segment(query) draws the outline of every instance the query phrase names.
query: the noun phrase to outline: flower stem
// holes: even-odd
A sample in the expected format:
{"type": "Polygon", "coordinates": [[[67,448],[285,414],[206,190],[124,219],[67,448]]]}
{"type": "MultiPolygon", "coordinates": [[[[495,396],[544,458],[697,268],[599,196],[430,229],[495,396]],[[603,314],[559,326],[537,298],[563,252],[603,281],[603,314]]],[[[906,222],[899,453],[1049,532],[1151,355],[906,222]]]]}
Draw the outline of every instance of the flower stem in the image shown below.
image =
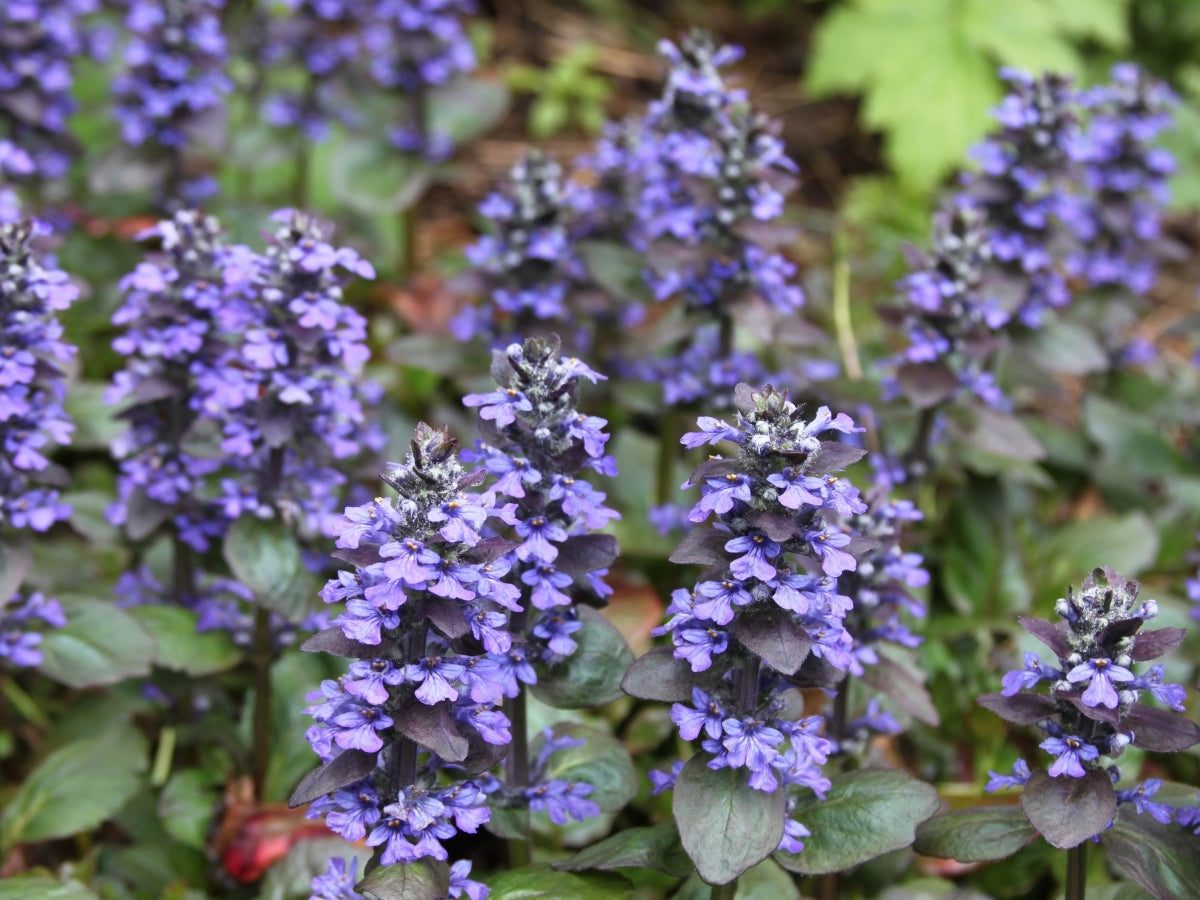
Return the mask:
{"type": "MultiPolygon", "coordinates": [[[[505,764],[505,786],[513,792],[523,789],[529,785],[530,772],[529,767],[528,719],[525,691],[519,691],[516,697],[505,699],[505,712],[510,721],[511,741],[508,748],[505,764]]],[[[532,850],[529,832],[527,827],[524,836],[508,840],[509,866],[514,869],[529,866],[532,861],[532,850]]],[[[513,613],[510,623],[510,629],[514,635],[524,634],[527,615],[526,610],[513,613]]],[[[528,811],[524,822],[528,824],[528,811]]]]}
{"type": "Polygon", "coordinates": [[[255,612],[255,625],[253,647],[253,662],[255,674],[255,695],[253,721],[252,778],[256,799],[263,800],[263,789],[270,756],[271,694],[270,669],[271,660],[270,635],[270,610],[258,605],[255,612]]]}
{"type": "Polygon", "coordinates": [[[1087,842],[1085,841],[1067,850],[1067,858],[1065,900],[1084,900],[1086,892],[1086,873],[1087,869],[1086,856],[1087,842]]]}
{"type": "Polygon", "coordinates": [[[727,884],[721,885],[713,885],[710,894],[710,900],[733,900],[736,894],[737,886],[737,878],[727,884]]]}

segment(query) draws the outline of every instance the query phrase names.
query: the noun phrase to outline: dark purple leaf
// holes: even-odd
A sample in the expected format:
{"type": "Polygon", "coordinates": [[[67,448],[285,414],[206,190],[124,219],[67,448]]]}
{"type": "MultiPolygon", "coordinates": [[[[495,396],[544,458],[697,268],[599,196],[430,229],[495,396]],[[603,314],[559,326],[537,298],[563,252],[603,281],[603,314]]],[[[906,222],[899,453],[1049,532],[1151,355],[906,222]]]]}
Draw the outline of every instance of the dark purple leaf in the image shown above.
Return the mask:
{"type": "Polygon", "coordinates": [[[273,448],[282,447],[292,441],[295,435],[295,421],[292,409],[286,405],[271,403],[264,405],[258,418],[263,436],[269,446],[273,448]]]}
{"type": "Polygon", "coordinates": [[[727,562],[729,558],[723,546],[729,539],[729,535],[719,533],[707,527],[697,527],[689,531],[669,559],[672,563],[683,564],[721,565],[727,562]]]}
{"type": "Polygon", "coordinates": [[[439,703],[433,706],[427,706],[414,698],[404,704],[394,717],[397,729],[402,734],[430,750],[447,762],[461,762],[467,758],[470,748],[467,740],[460,732],[450,713],[448,703],[439,703]]]}
{"type": "Polygon", "coordinates": [[[953,859],[961,863],[982,862],[1003,859],[1014,854],[1037,835],[1019,804],[977,806],[953,811],[930,819],[918,826],[913,848],[916,853],[926,856],[953,859]]]}
{"type": "Polygon", "coordinates": [[[306,774],[294,791],[289,801],[289,807],[294,808],[311,802],[317,798],[333,792],[363,779],[375,769],[377,762],[377,754],[369,753],[356,749],[346,749],[331,760],[306,774]]]}
{"type": "Polygon", "coordinates": [[[1081,713],[1086,717],[1093,720],[1115,725],[1119,723],[1120,717],[1117,710],[1098,705],[1094,706],[1089,706],[1082,701],[1083,688],[1079,687],[1069,693],[1063,692],[1056,694],[1058,698],[1069,702],[1081,713]]]}
{"type": "Polygon", "coordinates": [[[1134,735],[1133,744],[1138,747],[1159,752],[1175,752],[1187,749],[1200,742],[1200,725],[1176,713],[1140,704],[1135,704],[1121,720],[1122,731],[1132,731],[1134,735]]]}
{"type": "Polygon", "coordinates": [[[911,363],[901,366],[897,374],[898,381],[902,392],[916,407],[922,409],[932,407],[950,397],[959,387],[958,379],[948,367],[938,363],[911,363]]]}
{"type": "Polygon", "coordinates": [[[5,603],[16,593],[32,566],[33,560],[31,545],[26,535],[19,533],[5,535],[0,542],[0,599],[0,603],[5,603]]]}
{"type": "Polygon", "coordinates": [[[333,551],[331,557],[357,567],[365,567],[381,561],[379,554],[379,545],[369,544],[361,544],[356,548],[340,548],[333,551]]]}
{"type": "Polygon", "coordinates": [[[1023,629],[1050,648],[1060,658],[1065,658],[1071,652],[1070,647],[1066,634],[1057,627],[1048,621],[1028,616],[1018,616],[1017,621],[1023,629]]]}
{"type": "Polygon", "coordinates": [[[1175,649],[1184,639],[1187,633],[1185,629],[1174,627],[1168,627],[1139,633],[1135,638],[1130,654],[1131,658],[1137,662],[1152,660],[1165,655],[1175,649]]]}
{"type": "Polygon", "coordinates": [[[828,474],[842,469],[858,461],[866,455],[867,451],[863,448],[836,441],[823,441],[818,449],[809,454],[805,467],[805,473],[815,475],[828,474]]]}
{"type": "Polygon", "coordinates": [[[735,474],[742,470],[744,464],[738,459],[709,459],[698,465],[693,471],[690,477],[691,484],[698,484],[709,477],[719,477],[729,474],[735,474]]]}
{"type": "Polygon", "coordinates": [[[1098,834],[1108,826],[1116,812],[1116,798],[1113,786],[1106,772],[1102,770],[1088,771],[1082,779],[1068,776],[1051,777],[1045,769],[1036,769],[1021,794],[1021,806],[1032,825],[1053,846],[1059,849],[1069,849],[1098,834]]]}
{"type": "Polygon", "coordinates": [[[377,867],[355,885],[356,890],[381,900],[442,900],[449,895],[449,869],[446,863],[427,857],[411,863],[377,867]]]}
{"type": "Polygon", "coordinates": [[[469,746],[467,757],[460,763],[465,773],[470,776],[478,775],[492,769],[504,759],[507,753],[507,745],[497,745],[486,742],[475,728],[469,727],[464,729],[464,734],[469,746]]]}
{"type": "Polygon", "coordinates": [[[1036,461],[1045,457],[1045,451],[1040,442],[1015,414],[978,406],[974,411],[975,420],[963,438],[966,443],[985,452],[1017,460],[1036,461]]]}
{"type": "Polygon", "coordinates": [[[1017,694],[1013,696],[1005,696],[1001,693],[996,692],[982,695],[976,699],[978,703],[998,715],[1006,721],[1019,725],[1030,725],[1057,714],[1057,706],[1055,700],[1048,696],[1035,694],[1017,694]]]}
{"type": "Polygon", "coordinates": [[[125,529],[129,538],[134,541],[140,541],[152,535],[169,517],[171,512],[170,508],[149,497],[141,486],[134,488],[126,505],[126,514],[125,529]]]}
{"type": "Polygon", "coordinates": [[[1124,807],[1118,815],[1113,828],[1103,833],[1100,840],[1106,856],[1137,884],[1159,900],[1173,900],[1195,896],[1200,880],[1200,838],[1175,824],[1163,825],[1148,815],[1139,815],[1130,807],[1124,807]]]}
{"type": "Polygon", "coordinates": [[[772,604],[761,612],[743,613],[734,622],[730,632],[740,643],[777,671],[786,675],[793,675],[801,668],[810,651],[813,642],[801,625],[787,612],[772,604]]]}
{"type": "Polygon", "coordinates": [[[761,530],[773,541],[781,543],[801,534],[804,530],[792,518],[764,511],[754,511],[747,516],[747,522],[752,526],[761,530]]]}
{"type": "Polygon", "coordinates": [[[1096,640],[1099,645],[1106,648],[1114,646],[1119,641],[1126,637],[1136,634],[1144,623],[1142,618],[1134,617],[1113,622],[1100,632],[1096,640]]]}
{"type": "Polygon", "coordinates": [[[463,612],[463,607],[454,601],[435,597],[427,597],[421,608],[421,613],[449,639],[454,640],[462,637],[470,632],[470,625],[463,612]]]}
{"type": "Polygon", "coordinates": [[[756,390],[748,384],[744,382],[739,382],[734,389],[734,400],[736,408],[744,415],[749,415],[756,409],[755,398],[756,390]]]}
{"type": "Polygon", "coordinates": [[[133,399],[139,404],[145,404],[175,396],[180,392],[180,386],[165,378],[150,376],[139,381],[132,394],[133,399]]]}
{"type": "Polygon", "coordinates": [[[338,657],[354,659],[374,659],[378,654],[381,648],[362,644],[345,636],[341,627],[334,625],[314,634],[302,643],[300,649],[305,652],[323,652],[338,657]]]}
{"type": "Polygon", "coordinates": [[[644,655],[634,660],[627,670],[621,683],[622,690],[633,697],[667,703],[692,701],[692,687],[708,687],[717,679],[708,672],[694,673],[687,661],[674,658],[672,647],[654,647],[644,655]]]}
{"type": "Polygon", "coordinates": [[[589,572],[607,568],[615,561],[619,554],[619,545],[615,536],[602,534],[582,534],[570,536],[567,541],[557,545],[560,551],[555,563],[559,570],[575,576],[582,576],[589,572]]]}
{"type": "Polygon", "coordinates": [[[825,687],[839,682],[846,677],[846,672],[833,666],[826,660],[810,653],[799,670],[786,680],[800,688],[817,687],[825,687]]]}
{"type": "Polygon", "coordinates": [[[727,884],[771,854],[777,847],[783,836],[786,791],[765,792],[749,787],[745,770],[730,768],[714,770],[707,766],[708,754],[695,755],[684,767],[674,787],[673,809],[682,844],[703,880],[711,884],[727,884]]]}
{"type": "Polygon", "coordinates": [[[900,663],[883,653],[878,653],[879,661],[876,665],[865,666],[863,678],[865,682],[891,699],[899,707],[918,720],[935,727],[940,724],[940,717],[924,684],[900,663]]]}
{"type": "Polygon", "coordinates": [[[669,820],[655,826],[624,829],[568,858],[551,863],[555,869],[570,871],[605,870],[626,867],[639,867],[652,869],[680,878],[687,877],[693,869],[680,842],[678,830],[673,822],[669,820]]]}
{"type": "Polygon", "coordinates": [[[493,537],[482,540],[475,546],[463,552],[460,559],[470,564],[485,565],[494,561],[518,547],[519,543],[498,537],[493,537]]]}

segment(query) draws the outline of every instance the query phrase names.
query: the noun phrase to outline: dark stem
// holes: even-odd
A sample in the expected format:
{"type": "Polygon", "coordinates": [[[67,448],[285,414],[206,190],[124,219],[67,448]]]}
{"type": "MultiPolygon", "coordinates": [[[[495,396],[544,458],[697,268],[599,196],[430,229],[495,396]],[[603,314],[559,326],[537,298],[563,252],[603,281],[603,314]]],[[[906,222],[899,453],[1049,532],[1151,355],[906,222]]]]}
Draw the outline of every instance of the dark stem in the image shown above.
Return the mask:
{"type": "MultiPolygon", "coordinates": [[[[301,127],[298,131],[296,167],[295,180],[293,186],[293,206],[298,210],[305,210],[308,205],[308,189],[311,165],[311,142],[301,127]]],[[[316,103],[316,78],[308,77],[301,106],[302,120],[310,114],[316,103]]]]}
{"type": "Polygon", "coordinates": [[[1086,892],[1086,873],[1087,867],[1086,858],[1087,840],[1067,850],[1067,858],[1065,900],[1084,900],[1086,892]]]}
{"type": "MultiPolygon", "coordinates": [[[[271,694],[270,668],[274,656],[271,645],[271,611],[262,605],[256,605],[252,656],[251,660],[254,670],[255,697],[252,735],[253,739],[251,774],[257,800],[263,799],[263,789],[270,757],[271,694]]],[[[272,448],[269,454],[264,475],[263,498],[269,502],[274,502],[282,481],[285,455],[283,448],[272,448]]]]}
{"type": "Polygon", "coordinates": [[[679,453],[680,444],[678,442],[676,423],[678,417],[674,411],[667,411],[661,421],[659,449],[656,476],[656,494],[658,504],[665,504],[671,501],[678,487],[674,482],[673,474],[675,458],[679,453]]]}
{"type": "Polygon", "coordinates": [[[839,745],[844,740],[847,717],[849,688],[849,674],[838,687],[833,704],[832,720],[830,724],[830,739],[839,745]]]}
{"type": "MultiPolygon", "coordinates": [[[[401,227],[402,255],[397,274],[400,279],[411,279],[415,273],[417,262],[416,236],[420,219],[420,196],[401,212],[401,227]]],[[[419,153],[424,156],[428,149],[428,137],[427,94],[424,84],[419,84],[410,95],[411,126],[418,136],[419,153]]]]}
{"type": "Polygon", "coordinates": [[[732,317],[722,312],[719,322],[719,344],[718,357],[723,360],[728,358],[733,353],[734,333],[734,322],[732,317]]]}
{"type": "Polygon", "coordinates": [[[253,661],[255,676],[255,698],[253,714],[253,738],[252,777],[256,799],[263,800],[263,789],[270,756],[271,696],[270,668],[272,657],[270,642],[270,611],[260,605],[256,608],[253,650],[253,661]]]}
{"type": "Polygon", "coordinates": [[[920,480],[928,468],[928,460],[938,406],[923,408],[920,414],[917,431],[909,450],[903,462],[903,467],[906,475],[915,480],[920,480]]]}
{"type": "MultiPolygon", "coordinates": [[[[508,747],[505,765],[505,778],[506,786],[512,794],[529,786],[530,776],[526,693],[522,689],[514,698],[506,698],[504,705],[505,713],[509,719],[512,739],[508,747]]],[[[523,837],[511,839],[507,842],[510,868],[522,868],[530,865],[532,861],[531,841],[527,830],[523,837]]],[[[521,611],[513,613],[510,623],[510,631],[515,635],[523,635],[526,624],[527,612],[521,611]]],[[[528,824],[528,812],[524,821],[528,824]]]]}
{"type": "Polygon", "coordinates": [[[189,600],[195,597],[195,572],[192,548],[176,533],[173,537],[172,582],[172,593],[175,604],[181,607],[186,606],[189,600]]]}
{"type": "Polygon", "coordinates": [[[735,880],[724,885],[714,885],[711,887],[710,900],[733,900],[736,894],[737,886],[737,878],[735,880]]]}
{"type": "Polygon", "coordinates": [[[834,872],[820,876],[818,883],[817,894],[818,900],[838,900],[839,896],[839,882],[838,873],[834,872]]]}
{"type": "Polygon", "coordinates": [[[738,674],[739,683],[738,687],[740,704],[747,715],[753,716],[757,708],[759,675],[761,668],[761,660],[756,657],[752,657],[743,664],[738,674]]]}

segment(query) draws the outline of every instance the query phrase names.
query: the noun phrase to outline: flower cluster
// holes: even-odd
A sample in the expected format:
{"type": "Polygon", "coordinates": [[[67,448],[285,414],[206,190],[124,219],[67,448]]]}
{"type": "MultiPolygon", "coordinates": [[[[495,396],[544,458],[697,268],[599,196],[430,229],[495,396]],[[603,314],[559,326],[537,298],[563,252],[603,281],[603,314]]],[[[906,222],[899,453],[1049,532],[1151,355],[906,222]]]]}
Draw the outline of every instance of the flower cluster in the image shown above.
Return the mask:
{"type": "Polygon", "coordinates": [[[1028,327],[1039,327],[1048,309],[1063,307],[1071,298],[1062,273],[1056,267],[1051,245],[1055,230],[1055,217],[1062,209],[1072,161],[1071,152],[1077,133],[1073,91],[1067,78],[1049,73],[1036,79],[1013,69],[1000,72],[1010,91],[994,113],[1001,128],[973,151],[981,170],[965,178],[965,195],[959,200],[982,211],[987,224],[990,263],[986,275],[988,294],[996,299],[1001,310],[1028,327]]]}
{"type": "Polygon", "coordinates": [[[232,90],[232,83],[223,71],[227,56],[220,16],[225,0],[129,0],[125,23],[130,36],[123,53],[127,69],[112,81],[117,115],[125,142],[137,147],[154,145],[162,149],[168,168],[163,188],[165,204],[194,204],[215,192],[216,186],[212,179],[194,177],[184,172],[183,150],[202,133],[222,106],[224,96],[232,90]]]}
{"type": "Polygon", "coordinates": [[[732,345],[732,324],[741,305],[758,302],[776,315],[793,315],[804,303],[802,291],[792,282],[796,267],[776,250],[789,236],[771,224],[782,214],[784,194],[792,187],[796,165],[786,154],[776,125],[749,107],[744,92],[728,87],[719,71],[742,55],[736,47],[716,47],[707,35],[695,32],[677,46],[664,40],[659,49],[671,66],[663,94],[640,123],[609,131],[593,158],[602,190],[594,205],[599,210],[631,206],[623,238],[653,261],[644,278],[656,302],[673,301],[682,322],[674,321],[674,335],[695,335],[676,341],[671,356],[630,363],[636,376],[662,385],[668,402],[684,403],[715,395],[724,397],[742,378],[760,382],[768,376],[754,356],[737,354],[732,345]]]}
{"type": "Polygon", "coordinates": [[[915,394],[921,406],[947,399],[959,390],[968,391],[993,408],[1005,408],[1009,404],[986,366],[997,342],[996,332],[1009,318],[984,291],[992,286],[983,279],[992,251],[988,229],[981,211],[961,203],[935,216],[930,253],[912,253],[912,271],[898,283],[908,302],[901,312],[908,344],[893,364],[898,367],[899,383],[888,385],[892,393],[903,390],[915,394]]]}
{"type": "Polygon", "coordinates": [[[120,462],[116,501],[109,509],[109,520],[143,537],[161,521],[169,518],[181,540],[201,553],[223,534],[227,517],[205,489],[208,480],[224,465],[219,457],[204,451],[200,436],[205,420],[213,417],[213,403],[204,386],[219,382],[231,352],[231,335],[235,333],[239,295],[226,284],[225,269],[241,250],[226,245],[217,219],[185,209],[139,236],[158,241],[159,251],[120,281],[126,299],[113,315],[113,324],[124,329],[112,345],[126,360],[125,368],[117,373],[105,399],[109,403],[128,402],[121,414],[129,429],[113,443],[113,454],[120,462]]]}
{"type": "Polygon", "coordinates": [[[454,151],[448,135],[429,133],[429,123],[422,98],[429,87],[444,84],[458,74],[474,70],[476,63],[474,51],[460,18],[475,12],[475,0],[373,0],[372,23],[363,33],[363,50],[370,63],[371,75],[379,84],[402,93],[410,99],[409,121],[391,133],[392,141],[400,149],[436,162],[445,159],[454,151]]]}
{"type": "Polygon", "coordinates": [[[70,508],[61,501],[57,490],[46,485],[54,480],[54,470],[46,454],[57,444],[68,444],[74,427],[63,409],[65,386],[60,366],[70,360],[76,349],[62,341],[63,330],[55,315],[76,300],[79,290],[35,248],[35,227],[28,223],[1,223],[0,228],[0,458],[0,527],[43,532],[69,515],[70,508]]]}
{"type": "MultiPolygon", "coordinates": [[[[1141,703],[1143,692],[1174,710],[1183,711],[1184,688],[1164,682],[1164,666],[1155,665],[1138,675],[1133,664],[1157,659],[1177,646],[1185,636],[1184,630],[1170,627],[1143,632],[1142,625],[1158,614],[1156,601],[1138,601],[1139,585],[1104,567],[1091,572],[1077,593],[1073,589],[1055,605],[1060,624],[1023,616],[1020,625],[1053,651],[1053,659],[1044,663],[1037,653],[1025,653],[1024,667],[1004,675],[1002,692],[980,696],[980,703],[1015,724],[1036,724],[1047,736],[1039,746],[1051,756],[1048,777],[1085,778],[1104,767],[1104,758],[1117,759],[1128,746],[1166,753],[1185,749],[1200,741],[1200,728],[1179,714],[1141,703]],[[1045,681],[1049,693],[1035,691],[1045,681]]],[[[1036,775],[1024,760],[1018,760],[1011,775],[993,774],[987,790],[1023,785],[1036,775]]],[[[1156,788],[1146,783],[1130,791],[1117,791],[1117,802],[1136,803],[1139,813],[1156,788]]],[[[1098,784],[1109,792],[1120,779],[1119,766],[1109,764],[1098,784]]]]}
{"type": "Polygon", "coordinates": [[[506,593],[514,615],[510,628],[528,642],[523,651],[538,665],[554,665],[572,654],[577,646],[570,636],[581,628],[572,594],[580,588],[602,599],[612,592],[602,579],[617,551],[613,538],[587,534],[620,515],[603,503],[607,497],[580,474],[588,470],[612,477],[616,474],[616,461],[605,453],[607,420],[578,411],[581,378],[594,382],[603,377],[577,359],[560,357],[557,340],[530,339],[495,353],[492,370],[499,389],[491,393],[467,395],[463,404],[479,408],[484,439],[462,457],[480,464],[495,480],[491,488],[499,495],[511,498],[516,547],[502,559],[509,583],[506,593]],[[524,592],[538,613],[532,617],[516,602],[524,592]]]}
{"type": "Polygon", "coordinates": [[[0,660],[17,667],[37,666],[43,659],[39,646],[43,640],[43,635],[36,629],[47,625],[58,628],[66,626],[66,618],[58,601],[44,597],[41,593],[34,592],[23,598],[19,593],[0,601],[0,660]]]}
{"type": "MultiPolygon", "coordinates": [[[[839,576],[854,571],[865,544],[836,522],[867,512],[855,486],[833,473],[864,455],[860,448],[819,438],[829,430],[849,434],[861,430],[844,414],[835,416],[824,406],[810,420],[786,395],[769,386],[759,391],[738,385],[736,424],[701,416],[700,430],[683,436],[689,448],[731,441],[740,450],[735,458],[712,457],[693,473],[690,483],[701,487],[701,497],[688,516],[695,526],[671,558],[677,563],[699,563],[706,567],[694,589],[675,591],[667,611],[670,620],[655,633],[671,635],[673,655],[705,678],[691,689],[690,701],[675,702],[670,713],[685,740],[701,739],[709,768],[746,769],[750,787],[769,793],[791,784],[810,788],[821,797],[830,784],[820,771],[834,745],[820,734],[825,721],[818,714],[796,719],[792,688],[831,684],[854,664],[853,640],[843,624],[853,602],[839,591],[839,576]]],[[[800,849],[804,828],[790,818],[781,848],[800,849]]],[[[636,664],[625,682],[637,692],[636,664]]],[[[674,779],[660,773],[655,781],[660,789],[674,779]]]]}
{"type": "Polygon", "coordinates": [[[354,113],[345,96],[361,66],[363,30],[369,23],[369,5],[359,0],[282,0],[283,14],[269,19],[262,51],[262,63],[273,70],[288,61],[293,61],[308,74],[303,89],[275,89],[269,94],[264,109],[265,117],[274,127],[295,129],[311,140],[321,140],[327,135],[330,121],[352,122],[354,113]]]}
{"type": "Polygon", "coordinates": [[[859,556],[857,568],[839,576],[839,591],[853,599],[855,605],[843,622],[853,639],[851,674],[861,677],[865,666],[877,665],[880,660],[875,648],[889,644],[911,647],[919,646],[922,639],[912,633],[901,618],[902,613],[919,619],[926,616],[925,605],[908,590],[928,585],[929,574],[922,566],[923,558],[920,554],[904,551],[901,545],[901,523],[921,520],[923,514],[908,500],[895,500],[882,495],[874,498],[866,510],[848,518],[849,524],[856,534],[875,543],[859,556]]]}
{"type": "Polygon", "coordinates": [[[324,763],[298,790],[295,803],[315,799],[309,815],[324,816],[329,827],[350,841],[367,840],[382,865],[448,857],[442,842],[459,832],[473,833],[490,818],[487,773],[509,739],[509,723],[498,705],[506,692],[515,690],[523,661],[507,657],[514,645],[498,609],[506,598],[494,563],[509,546],[484,537],[487,518],[508,515],[491,494],[468,490],[480,477],[465,472],[457,458],[457,445],[446,433],[420,424],[404,464],[394,464],[384,479],[399,495],[348,509],[338,528],[338,555],[356,566],[328,582],[321,595],[329,603],[346,604],[334,625],[305,645],[355,659],[341,680],[325,682],[309,711],[316,720],[307,737],[324,763]]]}
{"type": "Polygon", "coordinates": [[[359,377],[369,356],[364,318],[344,301],[344,290],[353,276],[374,278],[374,268],[351,249],[331,245],[320,222],[295,210],[281,210],[272,217],[279,225],[265,254],[238,253],[224,269],[225,284],[247,298],[230,312],[238,339],[220,367],[206,372],[201,382],[207,405],[221,424],[221,451],[238,461],[244,477],[224,480],[221,499],[231,519],[245,512],[269,516],[272,504],[289,509],[312,531],[322,530],[324,518],[332,513],[345,477],[333,464],[358,455],[364,448],[379,449],[382,438],[376,426],[367,422],[363,407],[377,399],[377,387],[359,377]]]}
{"type": "Polygon", "coordinates": [[[1174,159],[1168,151],[1151,146],[1156,137],[1171,124],[1172,110],[1179,100],[1168,88],[1131,63],[1114,66],[1109,83],[1082,93],[1080,103],[1090,113],[1086,127],[1073,146],[1073,156],[1081,165],[1086,193],[1066,199],[1062,213],[1079,246],[1066,260],[1068,271],[1094,287],[1122,285],[1135,294],[1145,293],[1155,282],[1157,262],[1154,245],[1160,234],[1160,215],[1167,201],[1166,177],[1175,169],[1174,159]]]}
{"type": "Polygon", "coordinates": [[[4,140],[0,140],[0,171],[10,168],[9,174],[27,174],[49,179],[62,178],[70,162],[66,123],[76,104],[72,97],[74,61],[88,48],[81,20],[99,8],[98,0],[11,0],[0,7],[0,120],[8,130],[8,136],[27,156],[28,170],[18,173],[5,164],[4,140]]]}
{"type": "Polygon", "coordinates": [[[480,206],[480,213],[493,223],[495,231],[478,239],[466,252],[478,282],[478,292],[488,297],[481,306],[465,308],[451,325],[459,340],[484,339],[493,344],[512,341],[512,334],[529,334],[532,328],[548,325],[579,330],[574,345],[585,348],[591,344],[590,328],[582,323],[595,317],[567,304],[585,272],[574,248],[577,228],[575,220],[582,194],[563,179],[560,165],[536,151],[531,151],[512,168],[509,182],[500,190],[490,194],[480,206]]]}

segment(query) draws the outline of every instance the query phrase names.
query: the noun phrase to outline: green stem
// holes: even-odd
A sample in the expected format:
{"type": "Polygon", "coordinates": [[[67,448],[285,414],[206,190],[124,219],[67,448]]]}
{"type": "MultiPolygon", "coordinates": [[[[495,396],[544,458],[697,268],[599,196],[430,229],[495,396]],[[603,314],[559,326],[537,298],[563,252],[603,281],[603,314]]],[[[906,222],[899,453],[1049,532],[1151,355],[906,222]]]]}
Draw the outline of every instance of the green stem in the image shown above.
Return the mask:
{"type": "Polygon", "coordinates": [[[1067,858],[1065,900],[1084,900],[1086,892],[1086,877],[1087,867],[1086,858],[1087,842],[1085,841],[1067,850],[1067,858]]]}
{"type": "Polygon", "coordinates": [[[850,270],[845,237],[839,233],[834,242],[835,260],[833,274],[833,311],[836,334],[847,376],[852,381],[861,381],[864,376],[852,323],[850,300],[850,270]]]}
{"type": "Polygon", "coordinates": [[[0,696],[19,714],[40,729],[44,730],[49,728],[51,723],[32,698],[22,690],[10,673],[6,672],[0,667],[0,696]]]}
{"type": "Polygon", "coordinates": [[[714,885],[711,887],[710,900],[733,900],[736,894],[737,888],[737,878],[736,880],[723,885],[714,885]]]}
{"type": "Polygon", "coordinates": [[[176,744],[177,734],[175,727],[167,724],[161,730],[150,779],[151,786],[160,787],[166,783],[170,776],[176,744]]]}

